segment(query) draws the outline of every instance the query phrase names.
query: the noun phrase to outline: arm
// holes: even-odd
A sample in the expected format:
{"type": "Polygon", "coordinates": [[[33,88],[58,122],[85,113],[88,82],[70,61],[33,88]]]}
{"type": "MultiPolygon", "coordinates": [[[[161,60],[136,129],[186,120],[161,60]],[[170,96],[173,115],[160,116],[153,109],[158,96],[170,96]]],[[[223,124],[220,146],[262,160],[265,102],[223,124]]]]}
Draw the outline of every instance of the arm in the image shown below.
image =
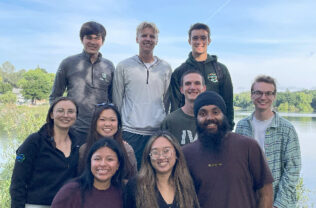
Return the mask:
{"type": "Polygon", "coordinates": [[[119,111],[121,112],[122,102],[123,104],[123,98],[125,90],[124,75],[124,69],[122,65],[123,64],[118,64],[118,65],[115,70],[114,73],[112,88],[112,95],[113,103],[117,106],[119,111]]]}
{"type": "Polygon", "coordinates": [[[258,190],[258,198],[259,196],[258,203],[258,208],[271,208],[273,203],[273,188],[272,183],[268,184],[265,184],[262,188],[258,190]]]}
{"type": "Polygon", "coordinates": [[[16,153],[17,153],[14,167],[12,175],[10,187],[11,203],[11,208],[24,208],[26,202],[27,192],[27,186],[29,182],[32,175],[33,169],[33,162],[36,157],[36,153],[39,149],[34,140],[36,134],[32,134],[34,135],[30,135],[18,149],[16,153]]]}
{"type": "Polygon", "coordinates": [[[231,131],[234,127],[234,118],[233,99],[233,87],[231,77],[229,72],[225,65],[220,64],[219,67],[221,67],[221,68],[224,73],[223,79],[221,83],[220,84],[220,94],[223,98],[226,104],[227,110],[227,115],[229,123],[231,126],[231,131]]]}
{"type": "Polygon", "coordinates": [[[282,207],[291,208],[295,208],[297,203],[296,194],[296,186],[298,182],[300,174],[301,166],[301,157],[299,141],[294,127],[292,127],[289,132],[289,134],[287,137],[287,144],[284,145],[285,149],[283,149],[282,159],[281,163],[282,163],[281,167],[285,167],[281,171],[282,173],[275,198],[274,205],[275,207],[284,208],[282,207]]]}
{"type": "Polygon", "coordinates": [[[176,110],[181,107],[183,97],[182,99],[182,95],[183,96],[180,91],[180,79],[178,71],[177,70],[172,73],[170,83],[168,90],[168,95],[170,103],[170,112],[172,112],[176,110]]]}
{"type": "Polygon", "coordinates": [[[168,73],[167,71],[165,79],[164,90],[163,101],[166,114],[168,114],[170,110],[169,107],[170,107],[169,90],[170,83],[172,72],[172,70],[170,66],[168,64],[168,73]]]}
{"type": "Polygon", "coordinates": [[[57,98],[62,96],[65,91],[67,83],[66,78],[66,76],[63,64],[65,62],[63,61],[60,65],[55,77],[54,83],[52,89],[52,91],[49,97],[49,102],[51,103],[57,98]]]}

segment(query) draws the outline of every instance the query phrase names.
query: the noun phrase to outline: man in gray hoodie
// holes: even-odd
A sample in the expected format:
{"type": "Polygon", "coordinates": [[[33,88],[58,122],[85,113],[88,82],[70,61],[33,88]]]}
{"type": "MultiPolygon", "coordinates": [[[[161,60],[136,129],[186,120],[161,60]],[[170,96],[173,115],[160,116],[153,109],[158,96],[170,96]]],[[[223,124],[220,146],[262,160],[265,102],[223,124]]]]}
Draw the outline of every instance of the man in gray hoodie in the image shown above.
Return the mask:
{"type": "Polygon", "coordinates": [[[134,149],[139,168],[140,167],[143,150],[148,140],[152,134],[160,128],[160,124],[166,116],[163,100],[168,88],[172,71],[170,65],[166,62],[153,55],[153,51],[158,41],[158,35],[159,31],[154,23],[142,22],[137,28],[136,41],[139,45],[139,55],[136,55],[123,61],[118,64],[114,73],[113,86],[113,100],[119,109],[122,115],[123,131],[123,137],[134,149]]]}
{"type": "Polygon", "coordinates": [[[114,66],[112,62],[102,57],[102,55],[99,51],[104,42],[106,34],[105,28],[100,24],[96,22],[87,22],[82,25],[80,32],[80,38],[84,48],[82,53],[68,57],[61,62],[57,72],[51,94],[49,98],[50,104],[57,98],[63,95],[64,92],[67,91],[67,96],[73,99],[79,105],[79,113],[75,125],[73,126],[75,130],[82,134],[82,142],[83,144],[88,131],[96,104],[107,102],[111,101],[112,81],[114,66]]]}

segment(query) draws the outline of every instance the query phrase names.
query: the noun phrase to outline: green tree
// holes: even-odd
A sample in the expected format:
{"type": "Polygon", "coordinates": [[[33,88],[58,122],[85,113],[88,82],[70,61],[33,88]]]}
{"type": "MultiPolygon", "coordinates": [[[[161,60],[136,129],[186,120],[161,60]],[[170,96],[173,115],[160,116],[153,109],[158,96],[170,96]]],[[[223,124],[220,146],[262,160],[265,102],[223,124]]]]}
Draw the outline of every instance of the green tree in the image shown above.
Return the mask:
{"type": "Polygon", "coordinates": [[[13,88],[12,85],[11,85],[8,83],[7,83],[0,81],[0,93],[4,93],[12,91],[13,88]]]}
{"type": "Polygon", "coordinates": [[[243,93],[235,94],[234,97],[234,106],[237,107],[241,108],[243,110],[253,110],[253,106],[251,98],[250,92],[241,92],[243,93]]]}
{"type": "Polygon", "coordinates": [[[10,91],[5,93],[1,95],[0,96],[0,103],[8,104],[12,104],[16,103],[17,99],[17,98],[16,94],[15,94],[10,91]]]}
{"type": "Polygon", "coordinates": [[[4,62],[0,68],[0,74],[2,77],[2,81],[6,83],[8,83],[12,86],[17,88],[18,86],[18,82],[22,77],[23,79],[23,75],[26,71],[25,70],[21,70],[17,72],[15,72],[15,67],[11,63],[7,61],[8,62],[4,62]]]}
{"type": "Polygon", "coordinates": [[[31,99],[33,105],[34,103],[35,105],[36,100],[47,99],[51,90],[53,83],[54,75],[52,74],[47,73],[45,70],[38,67],[37,69],[26,71],[28,72],[24,73],[23,77],[19,82],[19,86],[21,86],[22,90],[22,95],[27,99],[31,99]]]}

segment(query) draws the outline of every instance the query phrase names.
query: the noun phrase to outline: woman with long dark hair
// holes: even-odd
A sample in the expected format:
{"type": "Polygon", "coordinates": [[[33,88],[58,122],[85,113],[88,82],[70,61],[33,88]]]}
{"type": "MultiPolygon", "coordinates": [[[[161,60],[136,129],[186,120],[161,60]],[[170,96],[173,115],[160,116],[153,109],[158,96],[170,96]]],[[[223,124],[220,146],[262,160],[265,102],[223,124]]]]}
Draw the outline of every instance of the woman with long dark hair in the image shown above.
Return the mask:
{"type": "Polygon", "coordinates": [[[70,128],[75,122],[77,117],[78,111],[77,105],[71,98],[61,97],[55,100],[51,105],[47,113],[46,122],[39,131],[30,135],[17,150],[17,154],[12,176],[10,189],[11,199],[11,208],[26,207],[36,207],[40,208],[49,207],[56,193],[64,184],[68,180],[76,176],[79,154],[78,135],[70,128]]]}
{"type": "Polygon", "coordinates": [[[164,131],[160,131],[153,135],[148,142],[143,152],[141,168],[136,178],[132,179],[127,183],[124,196],[124,207],[129,208],[199,208],[199,205],[192,180],[189,172],[187,168],[185,159],[178,142],[169,132],[164,131]]]}
{"type": "Polygon", "coordinates": [[[114,104],[110,103],[103,103],[101,104],[97,104],[93,115],[91,124],[86,141],[87,142],[80,147],[80,157],[78,170],[80,174],[84,168],[85,164],[85,159],[87,158],[88,152],[92,145],[100,138],[105,137],[112,138],[117,141],[122,148],[125,158],[125,170],[126,170],[124,178],[129,179],[137,173],[137,165],[135,155],[132,147],[126,142],[122,138],[122,123],[120,114],[118,110],[114,104]]]}
{"type": "Polygon", "coordinates": [[[85,168],[81,176],[75,179],[62,187],[55,197],[52,204],[52,208],[94,208],[123,208],[122,187],[122,182],[124,171],[124,154],[122,149],[119,144],[115,140],[108,138],[101,138],[94,143],[88,153],[85,168]]]}

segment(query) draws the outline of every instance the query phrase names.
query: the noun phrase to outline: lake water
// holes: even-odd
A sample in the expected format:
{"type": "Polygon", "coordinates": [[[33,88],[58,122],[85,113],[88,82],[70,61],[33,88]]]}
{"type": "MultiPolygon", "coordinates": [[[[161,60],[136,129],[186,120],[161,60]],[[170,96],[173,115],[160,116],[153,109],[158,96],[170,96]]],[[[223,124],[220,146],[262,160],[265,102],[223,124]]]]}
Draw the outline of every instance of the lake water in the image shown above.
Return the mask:
{"type": "MultiPolygon", "coordinates": [[[[290,113],[284,114],[280,114],[287,119],[292,122],[295,127],[299,137],[301,147],[302,161],[302,169],[301,174],[303,178],[306,188],[312,192],[309,195],[310,201],[316,206],[316,114],[306,114],[290,113]]],[[[236,112],[235,119],[236,123],[241,119],[249,115],[251,112],[236,112]]],[[[3,150],[3,146],[6,141],[6,138],[0,138],[0,155],[2,155],[3,150]]],[[[0,158],[0,162],[4,162],[1,156],[0,158]]]]}

